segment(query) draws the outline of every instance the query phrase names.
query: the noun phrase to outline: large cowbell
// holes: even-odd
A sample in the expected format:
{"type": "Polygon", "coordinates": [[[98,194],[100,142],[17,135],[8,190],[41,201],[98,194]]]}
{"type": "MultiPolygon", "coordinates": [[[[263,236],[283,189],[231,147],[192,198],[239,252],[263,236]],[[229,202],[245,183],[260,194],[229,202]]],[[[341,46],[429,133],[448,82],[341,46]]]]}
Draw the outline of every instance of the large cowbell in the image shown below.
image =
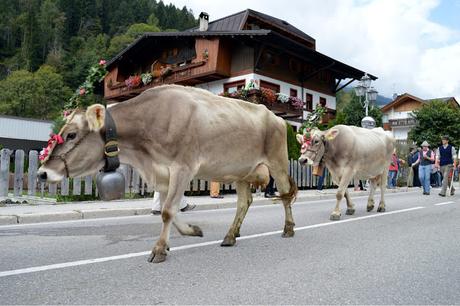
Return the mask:
{"type": "Polygon", "coordinates": [[[110,171],[106,172],[101,172],[97,175],[96,182],[97,187],[100,198],[105,201],[120,199],[124,197],[125,187],[125,180],[124,175],[119,172],[115,171],[110,171]]]}
{"type": "Polygon", "coordinates": [[[106,108],[105,125],[106,126],[105,133],[105,145],[104,149],[105,159],[105,165],[102,172],[97,175],[96,182],[99,194],[101,199],[107,201],[123,198],[125,189],[125,179],[123,174],[115,170],[120,166],[118,155],[119,149],[118,147],[117,136],[115,123],[109,111],[106,108]]]}

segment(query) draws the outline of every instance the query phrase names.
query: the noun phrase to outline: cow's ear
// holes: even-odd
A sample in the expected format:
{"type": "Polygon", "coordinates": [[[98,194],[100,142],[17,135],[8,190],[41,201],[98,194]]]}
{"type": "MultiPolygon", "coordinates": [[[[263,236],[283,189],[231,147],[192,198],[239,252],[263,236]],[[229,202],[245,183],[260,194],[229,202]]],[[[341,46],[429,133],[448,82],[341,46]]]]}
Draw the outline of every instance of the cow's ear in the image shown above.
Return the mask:
{"type": "Polygon", "coordinates": [[[303,135],[301,134],[296,134],[296,138],[299,143],[302,144],[303,142],[303,135]]]}
{"type": "Polygon", "coordinates": [[[86,117],[88,124],[90,130],[96,132],[97,132],[102,128],[104,127],[105,117],[105,108],[103,105],[99,104],[96,104],[89,106],[86,112],[86,117]]]}
{"type": "Polygon", "coordinates": [[[337,129],[331,128],[331,129],[327,131],[325,135],[325,139],[329,141],[330,140],[332,140],[336,138],[339,133],[339,130],[337,129]]]}

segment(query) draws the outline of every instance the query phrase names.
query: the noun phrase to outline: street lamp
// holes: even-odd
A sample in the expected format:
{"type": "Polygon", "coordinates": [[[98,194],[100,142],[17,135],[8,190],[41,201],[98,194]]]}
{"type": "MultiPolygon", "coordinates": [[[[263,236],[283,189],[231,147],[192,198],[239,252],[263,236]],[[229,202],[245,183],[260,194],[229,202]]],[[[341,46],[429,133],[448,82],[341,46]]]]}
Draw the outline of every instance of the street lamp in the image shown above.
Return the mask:
{"type": "Polygon", "coordinates": [[[356,95],[360,97],[364,96],[365,100],[364,102],[365,112],[365,116],[360,123],[363,128],[375,128],[375,120],[371,117],[368,114],[369,103],[375,102],[377,98],[378,91],[371,87],[371,79],[366,73],[361,79],[359,83],[355,88],[356,95]]]}

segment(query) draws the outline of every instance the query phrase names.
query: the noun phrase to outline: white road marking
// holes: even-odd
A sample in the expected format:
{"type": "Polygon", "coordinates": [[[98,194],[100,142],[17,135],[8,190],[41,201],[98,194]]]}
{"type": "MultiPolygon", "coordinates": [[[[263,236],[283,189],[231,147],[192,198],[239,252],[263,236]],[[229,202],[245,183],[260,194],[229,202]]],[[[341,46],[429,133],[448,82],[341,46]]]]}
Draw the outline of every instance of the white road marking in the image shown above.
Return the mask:
{"type": "MultiPolygon", "coordinates": [[[[105,262],[136,257],[150,255],[150,251],[143,252],[131,253],[107,257],[75,261],[64,263],[32,267],[20,269],[5,271],[0,272],[0,277],[25,274],[30,273],[64,268],[84,265],[105,262]]],[[[339,224],[346,223],[395,214],[407,212],[422,209],[425,207],[420,206],[411,208],[382,213],[347,219],[338,221],[334,221],[294,228],[296,232],[304,230],[339,224]]],[[[213,245],[221,243],[221,239],[207,242],[185,245],[171,248],[170,251],[177,251],[213,245]]],[[[274,231],[240,237],[236,240],[244,240],[280,234],[284,231],[279,230],[278,231],[274,231]]]]}
{"type": "Polygon", "coordinates": [[[435,206],[439,206],[451,204],[456,203],[452,201],[447,201],[449,202],[445,202],[434,204],[435,206]]]}

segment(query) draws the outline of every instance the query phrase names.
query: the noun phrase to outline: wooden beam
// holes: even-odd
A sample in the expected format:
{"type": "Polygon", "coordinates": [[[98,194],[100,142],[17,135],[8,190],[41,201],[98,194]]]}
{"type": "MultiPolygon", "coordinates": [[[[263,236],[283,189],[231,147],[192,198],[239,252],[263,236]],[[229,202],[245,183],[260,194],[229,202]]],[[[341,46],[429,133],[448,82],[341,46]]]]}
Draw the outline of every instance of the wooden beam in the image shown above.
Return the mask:
{"type": "Polygon", "coordinates": [[[334,93],[336,93],[344,88],[357,79],[351,79],[350,81],[345,84],[341,86],[339,86],[341,87],[337,89],[338,86],[340,82],[340,80],[337,84],[334,90],[334,93]]]}

